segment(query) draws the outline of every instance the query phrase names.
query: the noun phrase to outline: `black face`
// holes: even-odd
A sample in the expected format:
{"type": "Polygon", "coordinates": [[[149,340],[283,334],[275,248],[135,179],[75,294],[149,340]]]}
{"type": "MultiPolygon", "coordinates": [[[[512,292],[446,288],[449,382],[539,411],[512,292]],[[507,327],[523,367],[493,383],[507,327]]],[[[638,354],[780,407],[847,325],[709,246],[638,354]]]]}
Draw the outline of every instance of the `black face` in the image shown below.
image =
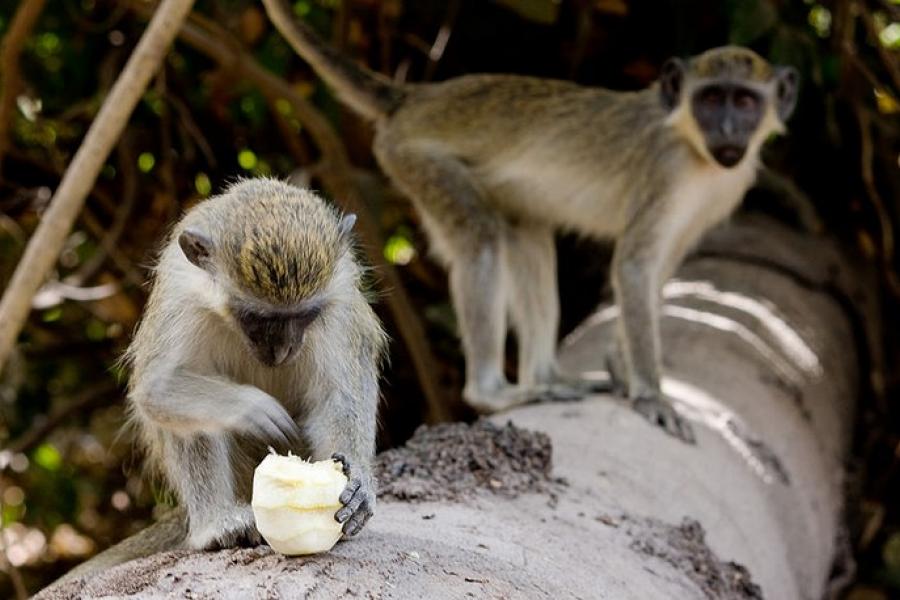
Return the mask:
{"type": "Polygon", "coordinates": [[[317,308],[294,312],[261,311],[243,307],[232,306],[232,313],[248,341],[257,359],[264,364],[271,367],[281,365],[291,358],[301,346],[305,332],[320,314],[321,309],[317,308]]]}
{"type": "Polygon", "coordinates": [[[716,83],[701,87],[695,91],[691,100],[691,106],[694,117],[705,138],[707,148],[716,161],[724,167],[732,167],[739,163],[745,154],[751,139],[761,122],[765,111],[764,99],[756,90],[738,84],[716,83]]]}

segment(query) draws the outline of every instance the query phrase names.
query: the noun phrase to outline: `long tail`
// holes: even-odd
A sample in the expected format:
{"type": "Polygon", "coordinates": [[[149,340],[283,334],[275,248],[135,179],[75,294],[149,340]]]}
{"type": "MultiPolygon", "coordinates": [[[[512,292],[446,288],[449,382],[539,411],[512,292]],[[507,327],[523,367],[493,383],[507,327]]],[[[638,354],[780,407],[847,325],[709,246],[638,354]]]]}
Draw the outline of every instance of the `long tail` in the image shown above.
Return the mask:
{"type": "Polygon", "coordinates": [[[168,512],[155,523],[79,565],[67,573],[41,592],[38,597],[53,597],[53,590],[72,588],[73,591],[81,588],[81,582],[75,582],[100,571],[104,571],[112,567],[132,560],[149,556],[161,552],[183,548],[188,531],[187,516],[184,508],[176,507],[168,512]]]}
{"type": "Polygon", "coordinates": [[[393,84],[387,79],[356,64],[321,40],[314,31],[305,24],[294,18],[285,0],[262,0],[271,20],[294,49],[336,93],[340,99],[356,112],[372,121],[390,114],[398,107],[404,96],[402,88],[393,84]]]}

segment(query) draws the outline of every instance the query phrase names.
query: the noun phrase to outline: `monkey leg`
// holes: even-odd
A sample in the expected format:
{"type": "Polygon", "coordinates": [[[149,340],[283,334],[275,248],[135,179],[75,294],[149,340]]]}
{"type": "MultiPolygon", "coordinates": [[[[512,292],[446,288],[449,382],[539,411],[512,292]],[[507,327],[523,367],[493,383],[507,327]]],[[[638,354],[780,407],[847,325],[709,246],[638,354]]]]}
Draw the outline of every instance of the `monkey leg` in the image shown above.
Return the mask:
{"type": "Polygon", "coordinates": [[[524,225],[507,228],[505,254],[509,312],[518,343],[518,394],[522,401],[561,400],[579,399],[593,392],[609,391],[609,383],[584,380],[561,373],[556,360],[556,352],[560,310],[559,306],[555,243],[552,230],[546,227],[524,225]]]}
{"type": "Polygon", "coordinates": [[[375,147],[380,163],[393,180],[414,202],[421,216],[432,247],[449,266],[451,294],[459,325],[466,362],[466,381],[463,394],[467,403],[480,412],[492,413],[521,402],[508,394],[512,387],[503,374],[503,362],[506,322],[505,278],[503,272],[503,218],[488,202],[485,193],[466,165],[456,158],[433,148],[414,144],[393,143],[390,139],[378,138],[375,147]]]}
{"type": "Polygon", "coordinates": [[[180,437],[168,432],[162,432],[162,460],[168,480],[175,489],[181,503],[187,510],[189,523],[188,546],[195,549],[210,549],[225,548],[240,545],[257,545],[264,542],[255,527],[255,520],[250,505],[238,500],[234,488],[230,458],[230,445],[227,436],[200,434],[188,437],[180,437]]]}
{"type": "Polygon", "coordinates": [[[613,288],[620,313],[618,324],[619,345],[625,362],[628,384],[628,394],[635,410],[670,434],[688,443],[695,443],[691,425],[677,413],[671,403],[663,398],[660,385],[661,348],[659,315],[661,267],[669,254],[663,244],[651,242],[660,238],[640,229],[645,226],[652,227],[652,223],[637,222],[632,231],[626,232],[617,245],[612,267],[613,288]]]}

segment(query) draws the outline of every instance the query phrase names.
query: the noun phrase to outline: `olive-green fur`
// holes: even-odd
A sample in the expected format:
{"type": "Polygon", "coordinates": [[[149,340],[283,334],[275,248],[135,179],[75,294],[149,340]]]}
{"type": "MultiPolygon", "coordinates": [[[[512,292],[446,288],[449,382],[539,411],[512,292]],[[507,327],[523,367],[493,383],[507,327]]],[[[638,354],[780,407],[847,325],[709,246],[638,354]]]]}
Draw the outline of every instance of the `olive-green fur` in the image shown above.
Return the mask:
{"type": "Polygon", "coordinates": [[[278,180],[242,181],[230,187],[223,195],[212,198],[195,210],[210,217],[208,234],[213,238],[220,264],[225,265],[233,282],[252,296],[280,305],[293,305],[323,290],[332,275],[341,250],[340,214],[314,194],[279,181],[278,180]]]}
{"type": "Polygon", "coordinates": [[[718,78],[732,80],[752,81],[761,83],[768,82],[774,76],[774,70],[768,62],[753,51],[746,48],[734,46],[727,46],[709,50],[691,59],[689,63],[690,74],[699,78],[718,78]]]}

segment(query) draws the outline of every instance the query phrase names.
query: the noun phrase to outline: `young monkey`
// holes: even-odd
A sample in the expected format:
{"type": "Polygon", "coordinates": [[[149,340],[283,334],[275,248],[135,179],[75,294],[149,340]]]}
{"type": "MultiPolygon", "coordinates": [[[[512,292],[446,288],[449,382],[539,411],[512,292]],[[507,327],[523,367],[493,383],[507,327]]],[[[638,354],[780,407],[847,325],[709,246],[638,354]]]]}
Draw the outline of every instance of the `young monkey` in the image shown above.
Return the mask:
{"type": "Polygon", "coordinates": [[[693,432],[661,395],[660,291],[663,284],[702,234],[732,213],[755,178],[761,145],[773,133],[782,133],[796,102],[798,75],[791,67],[773,67],[752,51],[736,47],[716,48],[686,61],[671,59],[663,66],[659,82],[644,91],[622,93],[560,81],[505,75],[470,75],[432,84],[396,85],[356,65],[323,44],[305,24],[295,21],[281,0],[264,0],[271,18],[294,48],[352,109],[376,122],[374,152],[382,168],[416,205],[434,251],[449,268],[452,297],[460,325],[466,361],[465,400],[476,409],[489,414],[532,399],[578,396],[594,385],[561,375],[554,358],[559,318],[553,231],[566,230],[596,238],[616,240],[611,277],[618,309],[618,352],[608,363],[624,362],[628,395],[638,411],[673,435],[692,442],[693,432]],[[508,318],[518,338],[518,384],[509,384],[502,369],[508,318]]]}
{"type": "Polygon", "coordinates": [[[342,217],[315,194],[272,179],[243,180],[189,211],[175,229],[162,252],[146,311],[126,356],[132,372],[129,390],[130,413],[150,456],[179,497],[188,517],[187,546],[205,549],[261,542],[249,504],[253,471],[270,447],[319,460],[334,457],[342,462],[350,481],[340,498],[344,506],[334,515],[347,535],[357,534],[375,509],[375,487],[370,468],[375,448],[379,366],[385,344],[384,332],[360,289],[361,270],[352,256],[352,215],[342,217]]]}

